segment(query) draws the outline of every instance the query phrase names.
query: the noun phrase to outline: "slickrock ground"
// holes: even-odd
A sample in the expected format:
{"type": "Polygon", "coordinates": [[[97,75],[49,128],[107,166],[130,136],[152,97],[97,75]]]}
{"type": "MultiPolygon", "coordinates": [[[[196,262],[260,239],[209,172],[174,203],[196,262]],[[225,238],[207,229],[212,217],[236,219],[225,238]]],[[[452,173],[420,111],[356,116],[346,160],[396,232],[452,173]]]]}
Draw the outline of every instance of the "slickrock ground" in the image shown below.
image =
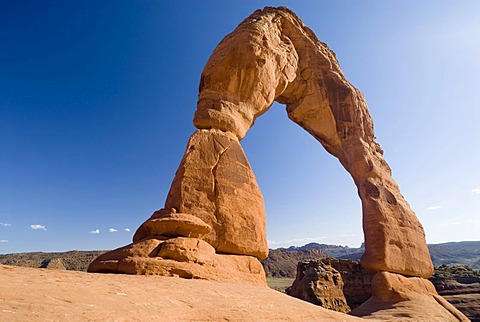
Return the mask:
{"type": "Polygon", "coordinates": [[[170,277],[100,274],[19,267],[0,265],[0,321],[213,321],[361,321],[361,319],[325,309],[261,286],[233,284],[202,280],[190,280],[170,277]]]}

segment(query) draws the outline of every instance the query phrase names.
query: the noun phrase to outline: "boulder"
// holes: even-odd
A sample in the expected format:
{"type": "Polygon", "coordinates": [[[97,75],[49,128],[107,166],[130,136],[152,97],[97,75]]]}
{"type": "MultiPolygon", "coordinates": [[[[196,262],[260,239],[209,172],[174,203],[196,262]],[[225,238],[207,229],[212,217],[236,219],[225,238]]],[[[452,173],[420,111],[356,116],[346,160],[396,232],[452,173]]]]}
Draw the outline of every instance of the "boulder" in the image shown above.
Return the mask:
{"type": "Polygon", "coordinates": [[[331,266],[341,274],[343,282],[344,282],[343,293],[347,301],[348,306],[352,309],[357,307],[369,299],[372,296],[371,283],[372,274],[368,272],[362,267],[358,261],[330,258],[322,258],[321,261],[327,265],[331,266]]]}
{"type": "Polygon", "coordinates": [[[309,261],[305,262],[299,262],[297,272],[296,278],[291,287],[286,289],[286,294],[326,308],[340,312],[347,313],[350,309],[343,293],[343,282],[342,277],[337,270],[321,261],[309,261]]]}
{"type": "Polygon", "coordinates": [[[52,269],[61,270],[66,270],[66,268],[61,258],[55,258],[51,259],[46,261],[47,262],[42,263],[42,268],[52,269]]]}

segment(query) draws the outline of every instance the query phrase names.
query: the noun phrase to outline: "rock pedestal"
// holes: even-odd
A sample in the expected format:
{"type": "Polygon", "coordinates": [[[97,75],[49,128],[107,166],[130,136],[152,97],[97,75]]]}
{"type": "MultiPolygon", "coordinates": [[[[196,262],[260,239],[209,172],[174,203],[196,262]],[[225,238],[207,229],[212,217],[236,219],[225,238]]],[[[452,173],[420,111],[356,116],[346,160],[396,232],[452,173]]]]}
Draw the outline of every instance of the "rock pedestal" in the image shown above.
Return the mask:
{"type": "Polygon", "coordinates": [[[253,125],[256,118],[267,112],[275,100],[286,105],[288,117],[316,138],[327,151],[336,157],[353,178],[362,202],[365,251],[360,263],[371,273],[389,272],[401,277],[397,284],[406,283],[414,289],[424,285],[407,282],[409,277],[429,278],[433,271],[423,228],[401,193],[383,156],[383,151],[375,140],[373,125],[364,97],[344,76],[335,55],[294,13],[287,9],[266,7],[262,10],[257,10],[221,41],[206,64],[200,80],[198,103],[193,122],[198,130],[192,136],[174,179],[164,208],[154,213],[137,231],[132,244],[101,256],[91,264],[89,271],[143,274],[176,275],[189,278],[200,278],[265,283],[259,260],[265,258],[268,252],[265,235],[265,220],[263,200],[254,176],[239,142],[253,125]]]}
{"type": "Polygon", "coordinates": [[[132,244],[103,255],[96,259],[89,267],[89,272],[115,272],[133,274],[150,274],[242,282],[266,285],[265,274],[259,260],[266,258],[269,253],[266,238],[266,227],[263,198],[256,182],[255,177],[236,135],[217,129],[199,129],[191,137],[170,189],[164,208],[157,211],[137,229],[132,244]]]}
{"type": "Polygon", "coordinates": [[[157,234],[150,231],[149,226],[166,212],[176,211],[193,215],[202,221],[211,228],[202,238],[210,244],[220,253],[244,255],[253,256],[260,259],[267,257],[268,249],[266,238],[266,226],[263,197],[259,189],[253,172],[237,138],[233,133],[213,129],[209,130],[197,130],[190,138],[183,158],[177,171],[165,203],[165,209],[157,212],[138,229],[134,237],[134,241],[157,234]]]}
{"type": "Polygon", "coordinates": [[[141,227],[146,236],[135,241],[131,244],[99,256],[96,260],[91,263],[87,271],[92,272],[136,274],[172,276],[187,278],[206,279],[220,281],[226,281],[266,285],[265,273],[258,259],[252,256],[232,255],[217,254],[215,248],[201,238],[211,232],[212,228],[196,216],[172,212],[174,213],[160,215],[154,214],[153,219],[147,221],[141,227]]]}

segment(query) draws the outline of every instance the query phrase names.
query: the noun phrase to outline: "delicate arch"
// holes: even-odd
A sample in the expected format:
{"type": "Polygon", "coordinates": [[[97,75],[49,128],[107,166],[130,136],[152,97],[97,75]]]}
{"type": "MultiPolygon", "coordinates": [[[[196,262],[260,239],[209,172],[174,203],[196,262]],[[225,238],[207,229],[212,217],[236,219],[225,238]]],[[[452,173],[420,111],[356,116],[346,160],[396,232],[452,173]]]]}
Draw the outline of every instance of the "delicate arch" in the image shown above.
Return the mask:
{"type": "Polygon", "coordinates": [[[263,198],[240,142],[259,116],[268,111],[275,100],[286,105],[289,118],[311,134],[333,155],[338,159],[354,180],[362,203],[365,252],[361,261],[363,266],[373,272],[391,272],[409,276],[429,277],[433,271],[422,226],[400,192],[382,155],[383,151],[375,141],[372,121],[362,94],[346,80],[332,51],[313,34],[294,13],[285,8],[267,8],[256,11],[220,42],[207,63],[201,77],[198,103],[193,122],[197,129],[191,137],[168,194],[164,208],[157,211],[137,229],[131,244],[100,256],[89,266],[89,271],[163,275],[247,282],[265,284],[265,276],[259,261],[267,256],[266,227],[263,198]]]}
{"type": "Polygon", "coordinates": [[[202,129],[215,128],[236,134],[241,140],[257,117],[267,111],[275,100],[286,105],[289,118],[315,137],[327,151],[336,157],[351,175],[357,187],[362,204],[365,239],[365,253],[362,259],[362,265],[371,271],[389,271],[411,276],[429,277],[433,271],[421,224],[400,192],[383,157],[383,151],[375,140],[372,120],[362,93],[347,81],[340,68],[334,53],[307,28],[294,13],[285,8],[265,8],[254,13],[237,27],[234,32],[225,37],[212,54],[202,74],[198,104],[194,119],[195,127],[202,129]]]}

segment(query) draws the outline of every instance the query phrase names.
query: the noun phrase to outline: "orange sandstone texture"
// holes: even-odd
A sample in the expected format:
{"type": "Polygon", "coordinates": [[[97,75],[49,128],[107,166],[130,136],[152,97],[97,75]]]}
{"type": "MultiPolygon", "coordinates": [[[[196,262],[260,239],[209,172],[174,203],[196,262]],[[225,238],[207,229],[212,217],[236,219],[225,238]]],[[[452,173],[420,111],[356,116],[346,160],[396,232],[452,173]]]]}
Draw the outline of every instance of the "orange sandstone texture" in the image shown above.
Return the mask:
{"type": "Polygon", "coordinates": [[[220,282],[207,280],[173,278],[169,277],[109,274],[88,274],[83,272],[40,269],[0,265],[0,321],[152,321],[362,321],[362,319],[322,308],[286,295],[263,286],[220,282]]]}
{"type": "MultiPolygon", "coordinates": [[[[191,137],[188,143],[186,151],[175,176],[165,204],[165,209],[175,209],[182,213],[191,214],[199,218],[212,228],[211,232],[202,238],[208,242],[219,252],[230,254],[248,255],[263,259],[267,257],[268,251],[266,236],[266,224],[263,198],[250,165],[236,136],[229,132],[212,129],[213,130],[197,130],[191,137]]],[[[144,237],[139,233],[135,238],[144,237]]]]}

